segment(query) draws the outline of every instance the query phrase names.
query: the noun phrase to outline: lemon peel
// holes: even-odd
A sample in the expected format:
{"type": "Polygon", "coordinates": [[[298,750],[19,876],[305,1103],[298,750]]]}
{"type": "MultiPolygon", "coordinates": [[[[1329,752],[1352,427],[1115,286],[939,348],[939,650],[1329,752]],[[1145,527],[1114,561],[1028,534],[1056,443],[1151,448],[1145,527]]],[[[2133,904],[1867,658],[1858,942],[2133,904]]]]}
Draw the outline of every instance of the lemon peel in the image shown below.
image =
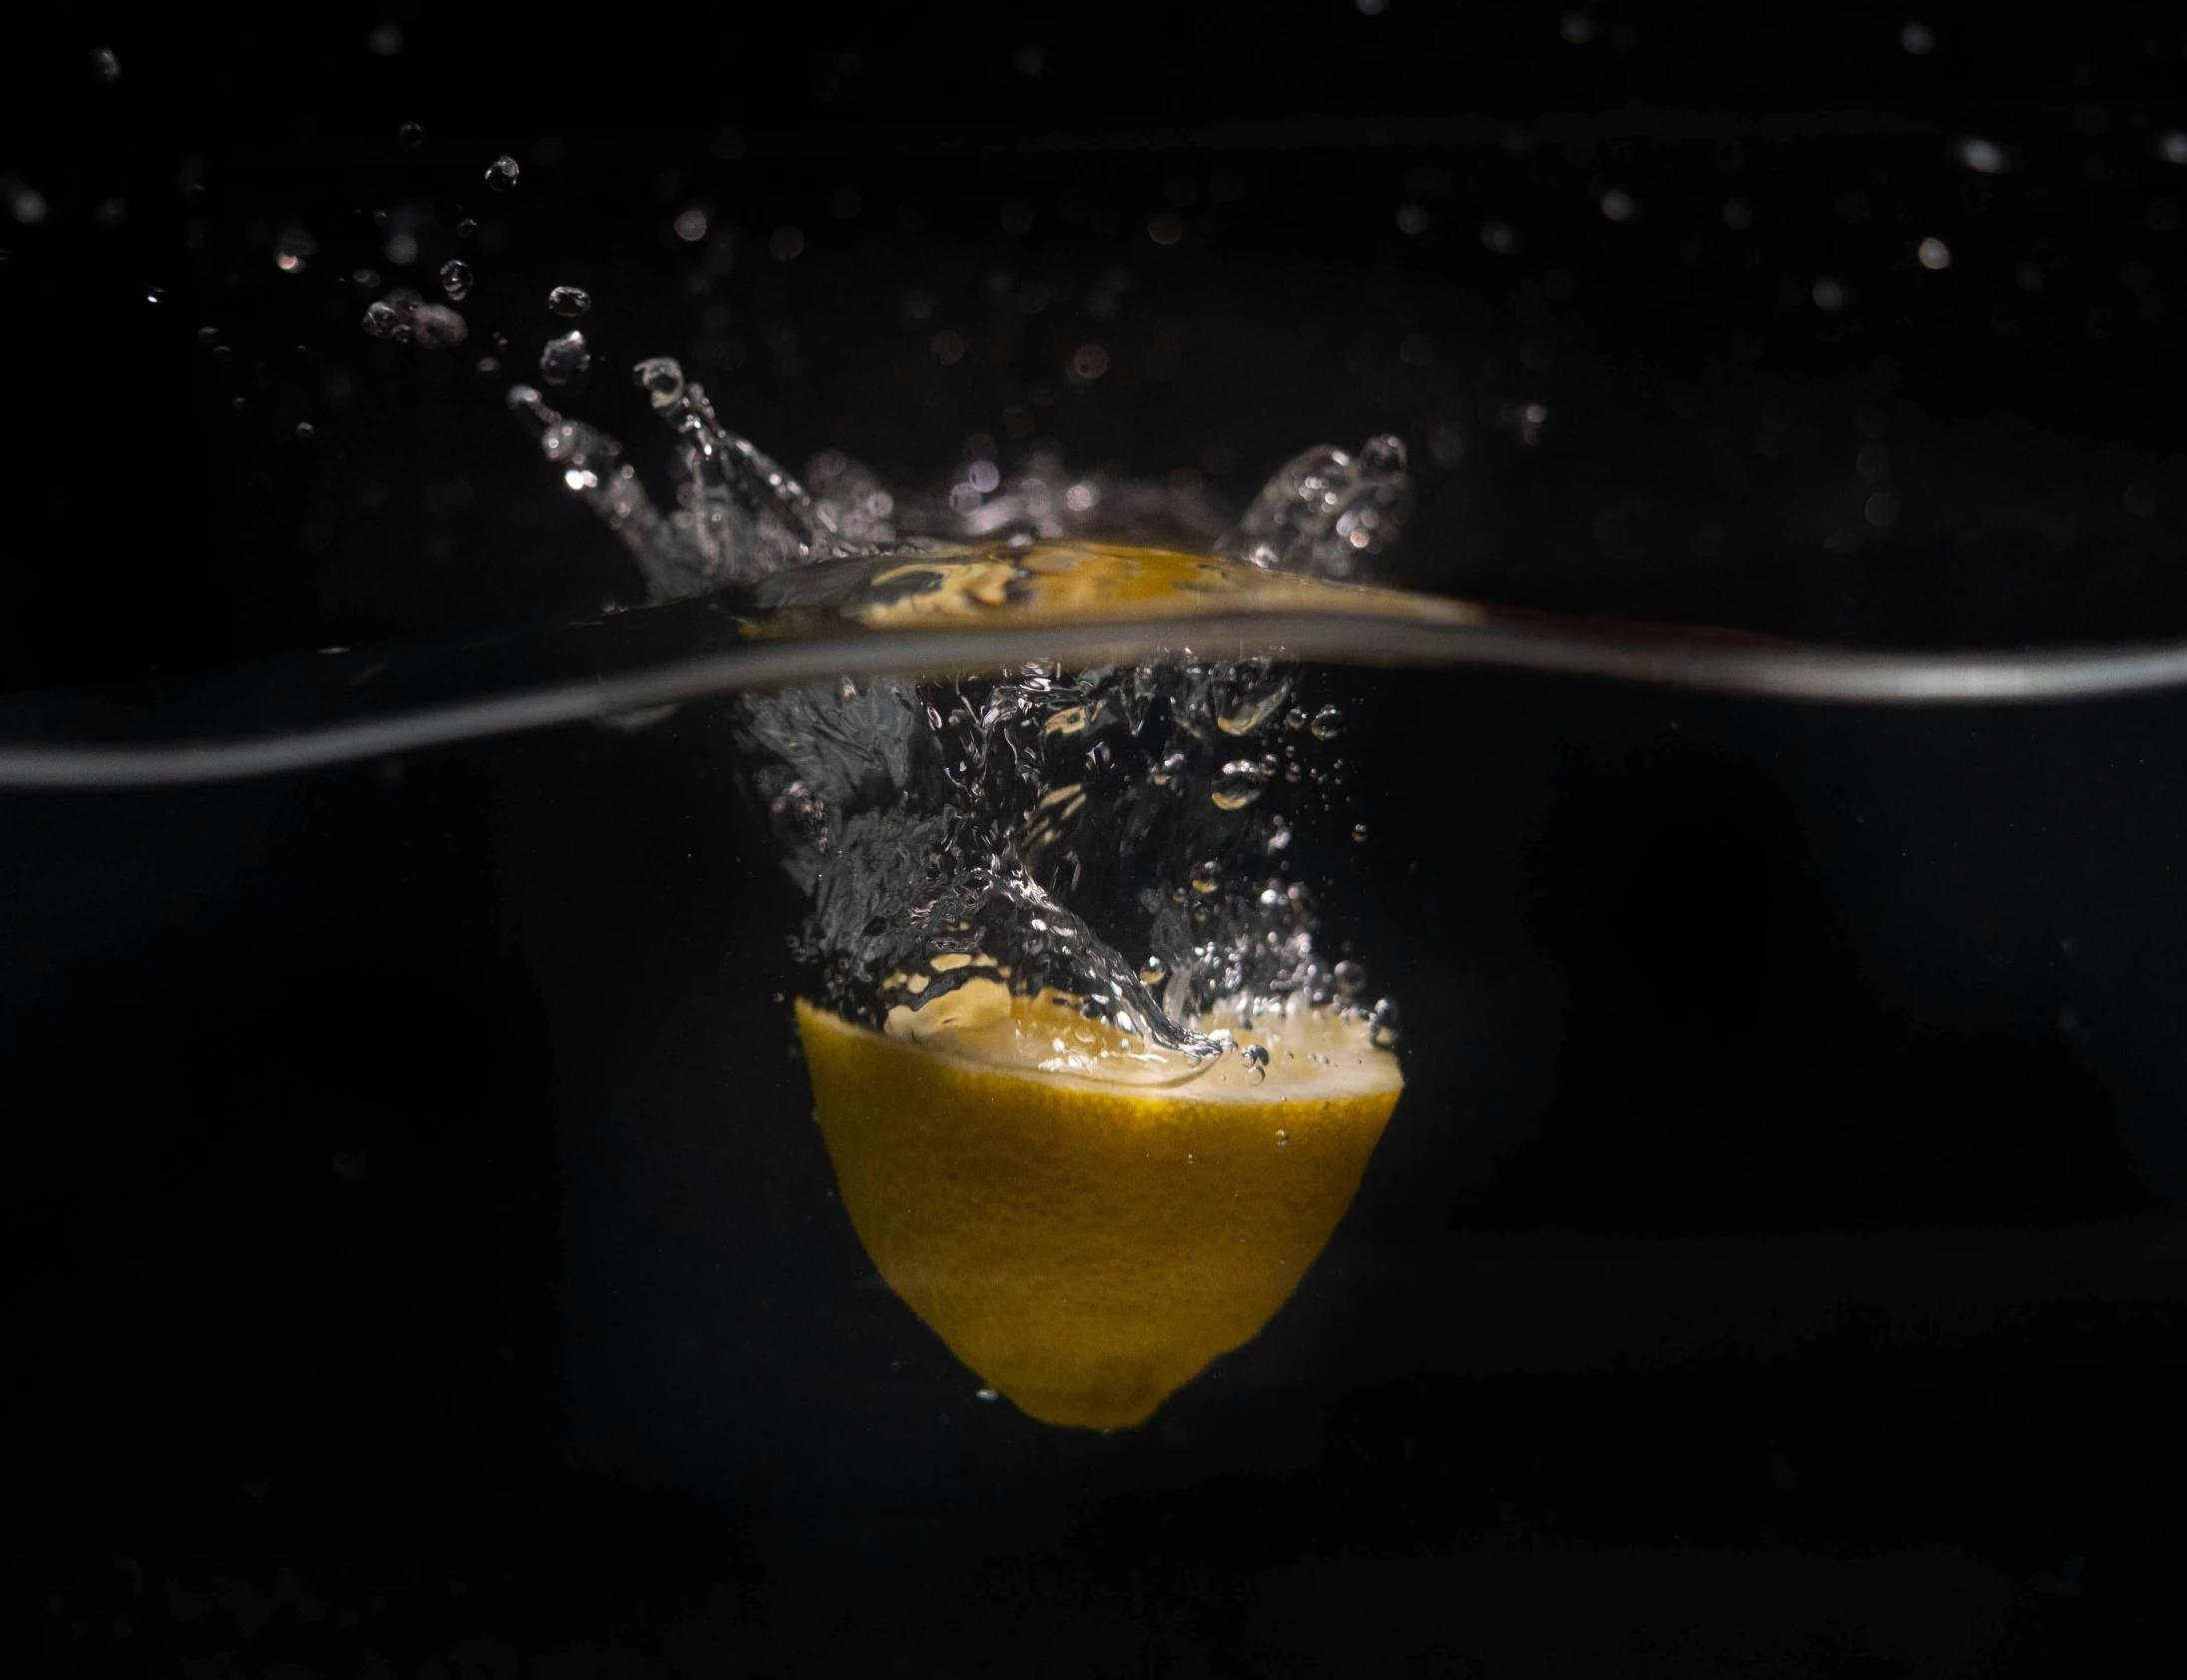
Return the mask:
{"type": "Polygon", "coordinates": [[[914,1010],[898,1005],[881,1033],[799,1000],[795,1008],[820,1126],[854,1230],[884,1280],[984,1382],[1042,1421],[1107,1430],[1137,1425],[1216,1356],[1253,1338],[1289,1297],[1344,1216],[1403,1086],[1395,1056],[1372,1045],[1366,1022],[1305,1008],[1246,1021],[1220,1011],[1195,1023],[1203,1032],[1227,1027],[1239,1049],[1207,1066],[1104,1022],[1084,1020],[1062,995],[1012,996],[993,980],[975,980],[914,1010]]]}

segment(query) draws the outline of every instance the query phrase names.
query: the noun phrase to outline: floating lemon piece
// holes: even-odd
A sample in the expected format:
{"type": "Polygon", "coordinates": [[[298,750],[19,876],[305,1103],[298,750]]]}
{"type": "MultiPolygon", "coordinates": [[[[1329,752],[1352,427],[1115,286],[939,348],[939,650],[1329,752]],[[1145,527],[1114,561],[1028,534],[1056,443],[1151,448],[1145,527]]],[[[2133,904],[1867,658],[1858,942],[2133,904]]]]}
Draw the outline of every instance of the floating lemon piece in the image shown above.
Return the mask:
{"type": "Polygon", "coordinates": [[[1202,1031],[1230,1025],[1240,1048],[1203,1069],[1106,1024],[1086,1021],[1059,994],[1014,998],[995,980],[976,978],[916,1012],[899,1005],[882,1034],[799,1001],[796,1011],[820,1124],[852,1224],[883,1278],[983,1380],[1039,1420],[1108,1430],[1137,1424],[1217,1355],[1252,1338],[1291,1294],[1347,1210],[1403,1084],[1394,1055],[1371,1045],[1367,1024],[1318,1010],[1259,1017],[1251,1030],[1219,1014],[1198,1023],[1202,1031]],[[1269,1054],[1264,1074],[1243,1051],[1252,1045],[1269,1054]]]}

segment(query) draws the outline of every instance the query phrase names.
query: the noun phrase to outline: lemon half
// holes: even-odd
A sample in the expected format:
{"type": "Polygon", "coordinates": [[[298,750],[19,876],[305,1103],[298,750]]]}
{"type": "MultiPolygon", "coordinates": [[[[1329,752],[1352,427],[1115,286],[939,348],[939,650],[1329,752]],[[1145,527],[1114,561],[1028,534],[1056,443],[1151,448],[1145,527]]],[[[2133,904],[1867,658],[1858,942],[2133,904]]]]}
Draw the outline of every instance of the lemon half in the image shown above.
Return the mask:
{"type": "Polygon", "coordinates": [[[883,1278],[974,1372],[1033,1418],[1108,1430],[1138,1424],[1217,1355],[1250,1340],[1289,1297],[1342,1219],[1402,1089],[1396,1056],[1371,1044],[1366,1023],[1311,1009],[1239,1024],[1211,1017],[1200,1028],[1231,1025],[1240,1048],[1204,1071],[1101,1023],[1086,1021],[1060,996],[1011,997],[993,980],[974,980],[947,1007],[895,1011],[884,1034],[798,1001],[797,1016],[820,1125],[854,1229],[883,1278]],[[1264,1072],[1241,1051],[1255,1044],[1269,1053],[1264,1072]]]}

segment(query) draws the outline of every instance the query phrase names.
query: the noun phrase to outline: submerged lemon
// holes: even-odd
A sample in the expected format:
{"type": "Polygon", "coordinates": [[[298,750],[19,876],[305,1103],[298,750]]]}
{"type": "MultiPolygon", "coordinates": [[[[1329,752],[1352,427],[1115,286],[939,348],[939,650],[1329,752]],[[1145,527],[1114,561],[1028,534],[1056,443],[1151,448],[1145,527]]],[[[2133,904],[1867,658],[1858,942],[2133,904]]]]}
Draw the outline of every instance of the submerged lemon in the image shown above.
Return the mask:
{"type": "Polygon", "coordinates": [[[970,1368],[1034,1418],[1107,1430],[1138,1424],[1213,1357],[1251,1339],[1290,1295],[1343,1217],[1402,1088],[1396,1057],[1372,1044],[1366,1023],[1308,1009],[1232,1025],[1240,1049],[1202,1070],[1101,1023],[1085,1021],[1061,996],[1011,997],[995,979],[977,978],[918,1010],[895,1008],[883,1034],[799,1001],[796,1011],[820,1124],[854,1228],[882,1276],[970,1368]]]}

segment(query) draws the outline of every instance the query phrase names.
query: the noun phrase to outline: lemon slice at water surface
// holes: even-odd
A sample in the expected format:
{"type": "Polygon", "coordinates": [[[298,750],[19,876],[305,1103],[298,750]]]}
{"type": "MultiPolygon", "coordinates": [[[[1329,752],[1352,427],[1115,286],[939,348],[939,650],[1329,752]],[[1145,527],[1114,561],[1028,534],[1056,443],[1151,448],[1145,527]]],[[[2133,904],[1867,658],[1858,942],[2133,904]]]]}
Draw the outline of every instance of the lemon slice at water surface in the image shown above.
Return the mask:
{"type": "Polygon", "coordinates": [[[820,1125],[854,1229],[884,1279],[973,1371],[1035,1419],[1109,1430],[1138,1424],[1217,1355],[1250,1340],[1289,1297],[1347,1210],[1402,1088],[1396,1056],[1371,1044],[1368,1024],[1322,1010],[1259,1018],[1251,1029],[1219,1013],[1198,1026],[1231,1028],[1240,1047],[1204,1070],[1081,1016],[1060,996],[1012,997],[994,980],[977,980],[916,1012],[898,1007],[884,1034],[798,1001],[797,1016],[820,1125]],[[1245,1046],[1267,1050],[1266,1072],[1252,1068],[1245,1046]]]}

